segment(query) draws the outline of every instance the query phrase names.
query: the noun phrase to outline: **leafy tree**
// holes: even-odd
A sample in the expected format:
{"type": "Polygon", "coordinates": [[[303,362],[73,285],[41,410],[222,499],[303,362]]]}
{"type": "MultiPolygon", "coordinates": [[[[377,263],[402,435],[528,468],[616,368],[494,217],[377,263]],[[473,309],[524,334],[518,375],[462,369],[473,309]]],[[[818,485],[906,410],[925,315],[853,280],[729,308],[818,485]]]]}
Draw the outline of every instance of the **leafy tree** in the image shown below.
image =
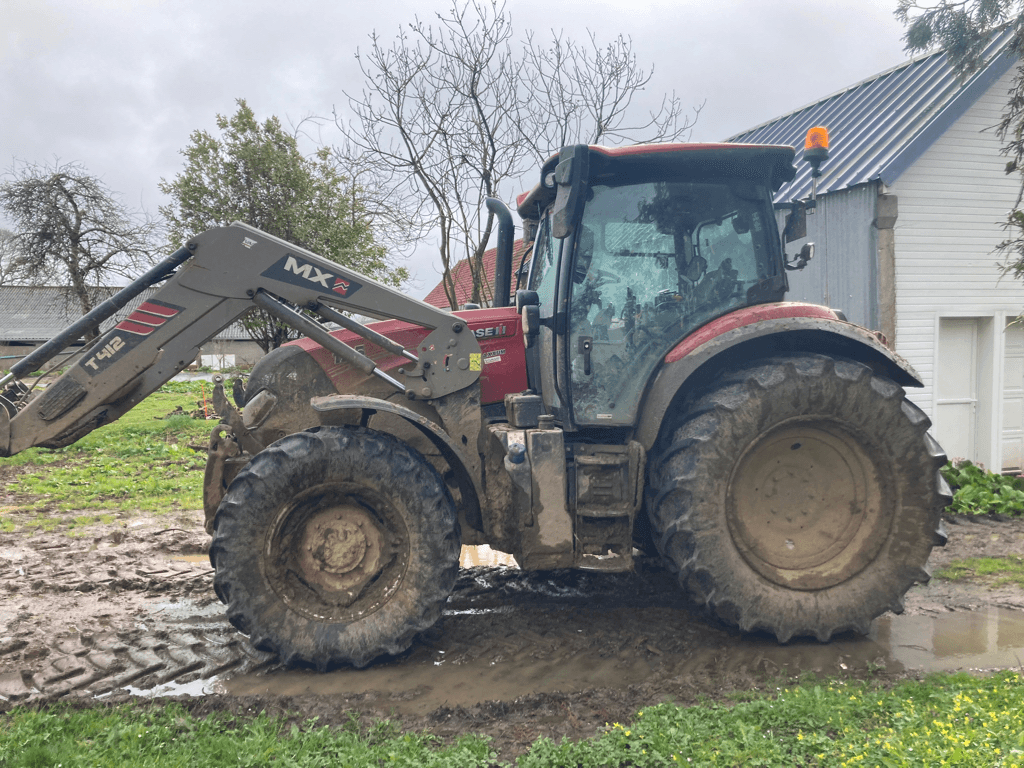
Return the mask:
{"type": "Polygon", "coordinates": [[[0,239],[0,255],[4,280],[8,283],[67,286],[68,295],[84,314],[96,304],[99,286],[115,284],[119,278],[132,278],[154,261],[160,250],[155,243],[156,225],[144,213],[127,209],[101,180],[91,175],[79,163],[51,164],[16,163],[0,186],[0,206],[12,227],[0,239]]]}
{"type": "Polygon", "coordinates": [[[347,154],[364,157],[364,174],[375,168],[375,188],[388,191],[409,219],[437,229],[444,288],[452,308],[457,308],[452,271],[459,260],[468,259],[473,280],[472,300],[479,303],[492,299],[482,260],[494,226],[494,215],[484,209],[484,197],[501,197],[519,191],[511,186],[563,145],[576,142],[677,140],[692,128],[674,94],[665,96],[657,110],[637,118],[632,99],[648,85],[652,75],[640,68],[630,40],[621,36],[604,45],[592,35],[582,44],[557,33],[544,43],[530,33],[517,40],[506,6],[497,0],[454,0],[451,9],[430,24],[417,19],[402,29],[390,44],[372,34],[368,51],[356,53],[365,81],[361,93],[348,95],[349,122],[335,118],[346,140],[347,154]]]}
{"type": "MultiPolygon", "coordinates": [[[[212,227],[227,225],[238,219],[390,285],[398,285],[408,277],[407,269],[392,266],[383,247],[375,242],[368,217],[359,200],[359,193],[339,171],[325,148],[308,157],[300,152],[296,138],[284,131],[277,116],[260,123],[244,100],[239,99],[234,116],[217,115],[218,136],[199,130],[193,132],[188,146],[182,152],[186,168],[171,181],[161,180],[160,188],[172,201],[160,208],[174,242],[182,242],[212,227]]],[[[293,337],[294,331],[262,311],[254,310],[243,321],[251,337],[267,352],[293,337]]]]}
{"type": "MultiPolygon", "coordinates": [[[[1019,59],[1024,59],[1024,0],[935,0],[931,2],[916,0],[898,0],[896,15],[907,27],[905,41],[908,52],[920,52],[937,46],[945,49],[949,62],[958,76],[967,77],[982,65],[981,54],[995,30],[1009,27],[1013,33],[1007,49],[1019,59]]],[[[1014,207],[1007,215],[1004,225],[1007,237],[997,248],[1005,257],[1004,271],[1024,279],[1024,131],[1024,68],[1019,64],[1004,112],[997,127],[1000,140],[1004,142],[1003,153],[1007,156],[1006,173],[1020,175],[1022,187],[1014,207]]]]}

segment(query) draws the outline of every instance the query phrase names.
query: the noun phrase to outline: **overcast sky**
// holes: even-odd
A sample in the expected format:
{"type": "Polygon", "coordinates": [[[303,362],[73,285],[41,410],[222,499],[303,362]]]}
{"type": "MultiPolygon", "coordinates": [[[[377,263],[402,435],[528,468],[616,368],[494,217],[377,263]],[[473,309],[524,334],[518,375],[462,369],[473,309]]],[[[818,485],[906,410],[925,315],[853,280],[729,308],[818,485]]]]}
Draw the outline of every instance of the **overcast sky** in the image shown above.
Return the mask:
{"type": "MultiPolygon", "coordinates": [[[[215,130],[214,115],[233,113],[235,98],[245,98],[260,119],[276,114],[287,124],[344,107],[343,90],[357,91],[362,81],[354,56],[373,30],[390,42],[401,24],[449,9],[449,0],[359,0],[343,2],[241,0],[0,0],[0,170],[17,160],[45,163],[77,161],[101,178],[131,206],[155,212],[162,200],[157,185],[161,178],[171,179],[182,167],[181,151],[195,128],[215,130]]],[[[620,33],[631,37],[641,64],[654,67],[651,95],[674,90],[686,105],[705,104],[691,138],[696,141],[719,141],[906,61],[901,26],[892,16],[897,0],[855,0],[810,3],[805,0],[658,0],[654,2],[509,0],[508,5],[516,31],[560,29],[581,39],[590,28],[602,42],[620,33]]],[[[417,278],[409,291],[421,297],[439,280],[423,248],[411,265],[417,278]]],[[[334,139],[333,128],[321,134],[327,143],[334,139]]]]}

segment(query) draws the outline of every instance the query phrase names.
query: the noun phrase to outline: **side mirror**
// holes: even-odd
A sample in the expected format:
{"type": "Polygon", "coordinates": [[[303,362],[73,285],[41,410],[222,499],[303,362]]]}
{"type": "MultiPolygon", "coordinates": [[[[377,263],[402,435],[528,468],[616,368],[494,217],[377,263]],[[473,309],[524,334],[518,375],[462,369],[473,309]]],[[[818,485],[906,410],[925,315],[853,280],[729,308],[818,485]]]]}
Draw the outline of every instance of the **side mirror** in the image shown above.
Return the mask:
{"type": "Polygon", "coordinates": [[[521,289],[516,291],[515,299],[517,311],[521,315],[525,307],[532,306],[537,306],[540,302],[538,293],[536,291],[521,289]]]}
{"type": "Polygon", "coordinates": [[[588,146],[582,144],[563,148],[559,154],[559,162],[555,169],[554,180],[557,188],[555,201],[552,211],[552,235],[558,239],[564,239],[574,232],[582,217],[586,188],[589,177],[589,166],[590,152],[588,146]]]}
{"type": "Polygon", "coordinates": [[[795,271],[802,270],[814,256],[814,243],[805,243],[793,261],[786,261],[785,266],[787,270],[795,271]]]}

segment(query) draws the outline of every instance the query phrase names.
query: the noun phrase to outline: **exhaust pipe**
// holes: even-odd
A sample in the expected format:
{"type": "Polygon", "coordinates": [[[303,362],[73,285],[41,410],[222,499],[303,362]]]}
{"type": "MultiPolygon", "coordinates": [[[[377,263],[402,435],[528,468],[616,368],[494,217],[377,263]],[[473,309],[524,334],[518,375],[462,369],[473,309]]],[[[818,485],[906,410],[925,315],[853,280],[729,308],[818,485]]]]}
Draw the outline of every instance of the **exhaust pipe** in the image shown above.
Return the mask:
{"type": "Polygon", "coordinates": [[[500,199],[488,197],[486,201],[486,206],[489,211],[497,216],[499,222],[497,251],[496,258],[493,297],[493,307],[509,307],[509,298],[511,290],[511,274],[513,250],[514,227],[511,214],[507,206],[500,199]]]}

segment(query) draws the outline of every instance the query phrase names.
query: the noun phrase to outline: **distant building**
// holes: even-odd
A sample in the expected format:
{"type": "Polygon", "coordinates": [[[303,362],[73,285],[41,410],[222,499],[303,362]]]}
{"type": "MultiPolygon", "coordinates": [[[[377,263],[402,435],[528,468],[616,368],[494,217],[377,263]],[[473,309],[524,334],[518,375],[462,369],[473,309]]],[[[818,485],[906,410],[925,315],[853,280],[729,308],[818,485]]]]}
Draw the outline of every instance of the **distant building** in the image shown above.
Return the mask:
{"type": "MultiPolygon", "coordinates": [[[[473,290],[473,281],[469,261],[464,259],[458,262],[452,270],[452,275],[455,286],[455,292],[459,308],[472,301],[473,290]]],[[[433,306],[449,310],[450,306],[442,280],[427,295],[423,300],[433,306]]],[[[489,287],[493,287],[496,262],[497,249],[493,248],[486,251],[483,256],[483,268],[489,287]]],[[[511,290],[513,295],[516,289],[516,282],[515,275],[521,265],[523,254],[523,240],[516,239],[513,245],[512,272],[511,290]]],[[[481,306],[491,306],[489,301],[481,306]]]]}
{"type": "MultiPolygon", "coordinates": [[[[82,313],[76,301],[67,298],[65,289],[57,287],[35,287],[8,286],[0,288],[0,370],[5,370],[78,319],[82,313]]],[[[234,323],[202,346],[197,362],[215,368],[252,365],[264,354],[239,323],[234,323]]],[[[112,319],[102,325],[105,330],[127,315],[158,289],[150,289],[134,299],[112,319]]],[[[100,289],[102,301],[115,293],[116,289],[100,289]]],[[[83,348],[80,342],[67,351],[72,354],[83,348]]],[[[50,365],[59,364],[66,355],[50,365]]]]}
{"type": "MultiPolygon", "coordinates": [[[[931,416],[937,438],[951,458],[968,458],[993,469],[1020,470],[1024,465],[1024,325],[1013,323],[1024,307],[1024,283],[1001,275],[995,250],[1005,235],[1001,225],[1020,192],[1020,176],[1003,172],[1006,164],[997,130],[1015,74],[1015,57],[1005,49],[1012,31],[995,37],[983,54],[981,68],[964,82],[955,78],[943,52],[920,57],[736,136],[729,141],[801,146],[808,127],[826,125],[831,136],[831,157],[822,167],[816,212],[808,217],[807,239],[816,243],[815,258],[803,272],[790,272],[791,299],[824,303],[843,310],[850,320],[884,332],[893,347],[917,369],[926,386],[909,390],[909,397],[931,416]]],[[[811,190],[810,166],[799,161],[797,178],[781,189],[776,201],[807,198],[811,190]]],[[[786,247],[791,256],[803,245],[800,240],[786,247]]]]}

